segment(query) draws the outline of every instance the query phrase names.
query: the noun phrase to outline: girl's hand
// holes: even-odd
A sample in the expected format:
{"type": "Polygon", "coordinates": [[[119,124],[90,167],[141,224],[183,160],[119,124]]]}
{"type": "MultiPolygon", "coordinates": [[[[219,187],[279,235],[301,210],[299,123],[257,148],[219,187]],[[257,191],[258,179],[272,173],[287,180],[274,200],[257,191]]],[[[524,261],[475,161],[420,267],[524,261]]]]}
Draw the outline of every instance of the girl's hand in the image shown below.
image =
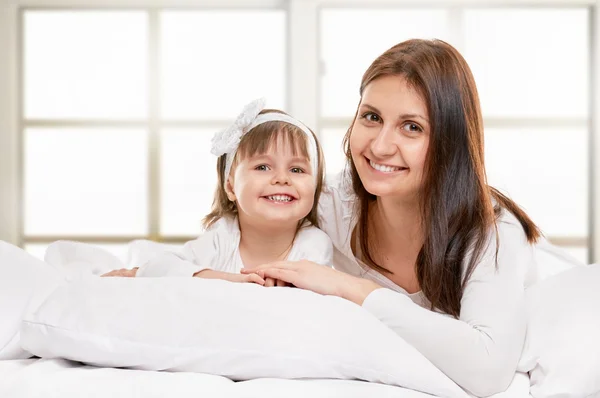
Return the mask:
{"type": "Polygon", "coordinates": [[[260,271],[257,274],[262,277],[265,281],[264,287],[282,287],[289,286],[291,285],[281,280],[267,277],[264,276],[264,272],[262,276],[260,271]]]}
{"type": "Polygon", "coordinates": [[[265,286],[265,281],[262,277],[255,273],[242,274],[238,274],[226,272],[210,270],[211,269],[207,269],[196,273],[194,276],[195,277],[206,279],[217,279],[226,280],[231,282],[242,283],[254,283],[265,286]]]}
{"type": "Polygon", "coordinates": [[[105,277],[135,277],[138,269],[140,267],[136,267],[132,269],[124,269],[126,268],[111,271],[100,276],[105,277]]]}
{"type": "Polygon", "coordinates": [[[299,288],[312,291],[319,294],[338,296],[349,300],[361,305],[365,298],[373,291],[382,287],[373,282],[365,279],[355,277],[326,266],[320,265],[306,260],[296,261],[297,262],[287,261],[277,262],[266,264],[250,269],[241,269],[243,274],[255,273],[264,278],[273,278],[293,285],[299,288]]]}

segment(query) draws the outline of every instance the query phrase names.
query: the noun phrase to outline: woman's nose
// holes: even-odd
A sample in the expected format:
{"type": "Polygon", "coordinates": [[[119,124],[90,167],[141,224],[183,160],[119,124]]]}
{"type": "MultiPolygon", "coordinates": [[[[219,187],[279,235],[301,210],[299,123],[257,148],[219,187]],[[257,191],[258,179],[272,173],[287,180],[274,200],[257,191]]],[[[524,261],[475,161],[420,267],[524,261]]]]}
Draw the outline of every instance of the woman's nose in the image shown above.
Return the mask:
{"type": "Polygon", "coordinates": [[[390,156],[394,154],[396,150],[396,144],[394,140],[395,134],[393,127],[383,126],[379,131],[376,136],[371,142],[370,149],[374,156],[381,157],[385,157],[390,156]]]}

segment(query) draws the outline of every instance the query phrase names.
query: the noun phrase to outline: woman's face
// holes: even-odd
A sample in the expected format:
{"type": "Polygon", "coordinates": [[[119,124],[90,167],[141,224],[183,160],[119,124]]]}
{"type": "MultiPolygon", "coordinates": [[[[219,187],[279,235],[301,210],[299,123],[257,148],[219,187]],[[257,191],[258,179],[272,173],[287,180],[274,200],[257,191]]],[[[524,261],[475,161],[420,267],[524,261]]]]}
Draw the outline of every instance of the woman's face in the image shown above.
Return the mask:
{"type": "Polygon", "coordinates": [[[363,92],[356,119],[353,125],[349,142],[353,161],[363,185],[368,192],[379,197],[390,197],[404,200],[416,200],[422,186],[425,160],[429,142],[430,128],[426,104],[418,93],[409,85],[404,77],[396,75],[388,75],[374,80],[366,86],[363,92]]]}

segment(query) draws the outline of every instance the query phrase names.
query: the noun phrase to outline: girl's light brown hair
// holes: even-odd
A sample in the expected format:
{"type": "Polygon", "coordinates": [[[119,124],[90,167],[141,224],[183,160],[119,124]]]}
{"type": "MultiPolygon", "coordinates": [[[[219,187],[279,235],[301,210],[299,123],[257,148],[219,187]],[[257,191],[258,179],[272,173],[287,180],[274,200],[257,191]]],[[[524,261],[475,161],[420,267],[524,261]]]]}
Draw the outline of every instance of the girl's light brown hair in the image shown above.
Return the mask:
{"type": "MultiPolygon", "coordinates": [[[[465,60],[451,45],[439,40],[415,40],[406,41],[392,47],[376,59],[363,75],[360,90],[361,97],[366,86],[376,79],[389,75],[402,77],[420,93],[426,104],[431,128],[421,199],[422,222],[425,238],[417,259],[416,272],[421,290],[434,308],[456,317],[460,315],[460,303],[466,283],[482,255],[502,209],[508,210],[518,219],[529,242],[534,243],[540,236],[539,229],[518,205],[495,189],[487,185],[484,163],[484,139],[482,118],[477,90],[472,74],[465,60]]],[[[359,211],[357,229],[360,247],[368,265],[379,271],[388,271],[374,260],[375,247],[369,240],[369,204],[377,198],[365,190],[353,162],[349,145],[352,125],[344,138],[345,151],[352,178],[353,189],[357,196],[359,211]]]]}
{"type": "MultiPolygon", "coordinates": [[[[242,136],[241,140],[231,167],[232,175],[236,166],[241,160],[252,156],[265,154],[273,145],[288,145],[292,150],[294,156],[301,156],[309,159],[308,141],[309,137],[297,126],[281,121],[268,121],[257,126],[242,136]]],[[[218,158],[217,165],[218,180],[211,211],[202,221],[204,228],[207,229],[222,217],[236,217],[238,212],[236,204],[228,198],[225,188],[228,176],[225,177],[226,153],[218,158]]],[[[309,214],[298,223],[300,228],[306,221],[311,225],[318,227],[318,218],[317,207],[324,180],[324,160],[319,142],[311,130],[316,145],[318,170],[312,170],[316,175],[316,186],[313,205],[309,214]]],[[[287,114],[281,110],[264,109],[259,114],[272,113],[287,114]]]]}

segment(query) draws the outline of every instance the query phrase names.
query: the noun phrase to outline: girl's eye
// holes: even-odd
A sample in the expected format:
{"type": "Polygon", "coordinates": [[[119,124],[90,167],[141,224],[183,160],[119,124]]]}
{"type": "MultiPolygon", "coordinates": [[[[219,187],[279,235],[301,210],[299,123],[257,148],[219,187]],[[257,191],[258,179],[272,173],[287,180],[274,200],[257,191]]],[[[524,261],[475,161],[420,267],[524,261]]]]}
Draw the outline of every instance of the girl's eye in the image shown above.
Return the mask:
{"type": "Polygon", "coordinates": [[[262,171],[268,171],[269,169],[270,168],[266,165],[260,165],[255,167],[255,170],[262,171]]]}
{"type": "Polygon", "coordinates": [[[405,124],[404,123],[403,129],[406,131],[415,133],[422,132],[423,130],[419,125],[415,123],[410,122],[405,124]]]}
{"type": "Polygon", "coordinates": [[[367,112],[362,115],[362,118],[367,120],[369,122],[377,123],[381,122],[381,120],[380,116],[375,113],[371,112],[367,112]]]}
{"type": "Polygon", "coordinates": [[[304,173],[304,170],[298,167],[293,167],[292,169],[291,167],[291,172],[294,173],[304,173]]]}

